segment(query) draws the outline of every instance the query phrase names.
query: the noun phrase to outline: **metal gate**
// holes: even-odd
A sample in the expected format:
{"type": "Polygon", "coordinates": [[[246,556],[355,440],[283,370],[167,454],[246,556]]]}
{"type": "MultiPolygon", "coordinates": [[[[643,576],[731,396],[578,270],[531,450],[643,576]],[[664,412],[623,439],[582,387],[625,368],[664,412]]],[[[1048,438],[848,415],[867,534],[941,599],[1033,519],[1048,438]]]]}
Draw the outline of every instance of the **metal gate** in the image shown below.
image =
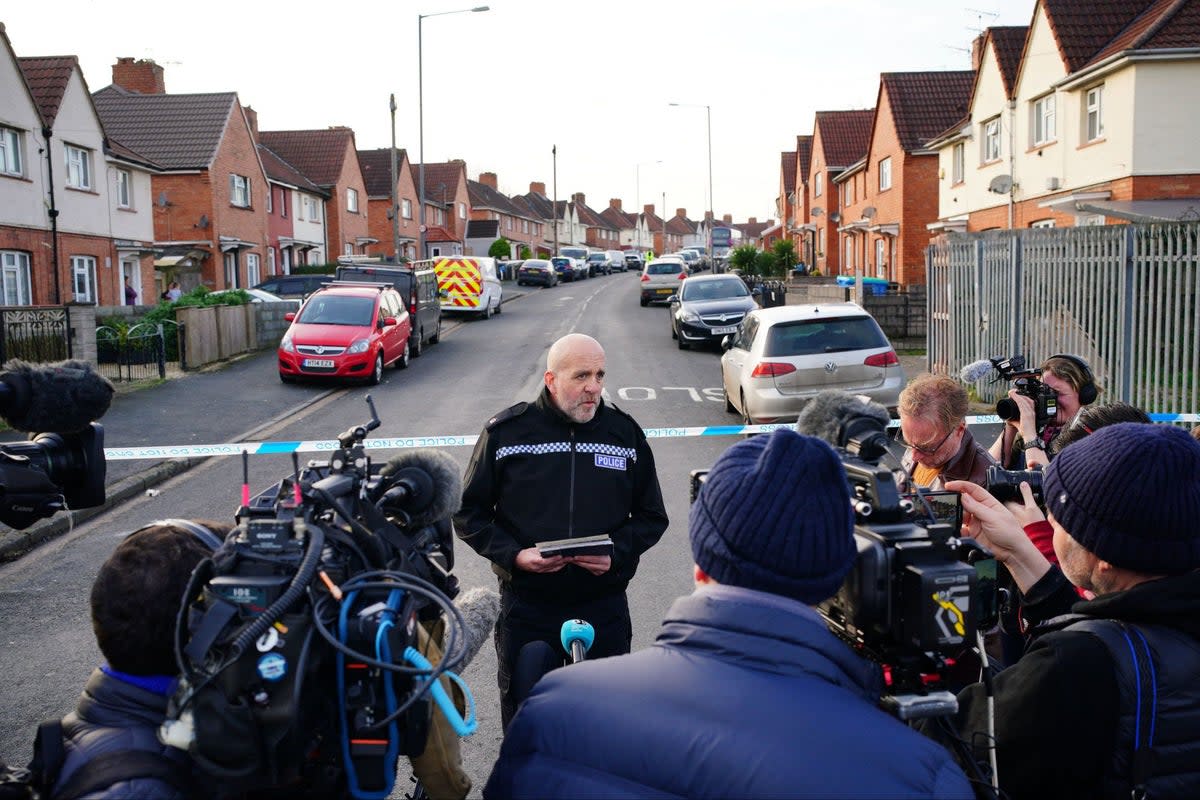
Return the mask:
{"type": "Polygon", "coordinates": [[[166,377],[165,351],[163,328],[161,324],[141,323],[124,330],[106,326],[96,327],[98,372],[111,380],[119,382],[130,382],[157,378],[161,379],[166,377]]]}
{"type": "Polygon", "coordinates": [[[0,364],[14,358],[33,363],[60,361],[72,357],[69,338],[70,320],[68,307],[60,306],[48,307],[0,307],[0,364]]]}

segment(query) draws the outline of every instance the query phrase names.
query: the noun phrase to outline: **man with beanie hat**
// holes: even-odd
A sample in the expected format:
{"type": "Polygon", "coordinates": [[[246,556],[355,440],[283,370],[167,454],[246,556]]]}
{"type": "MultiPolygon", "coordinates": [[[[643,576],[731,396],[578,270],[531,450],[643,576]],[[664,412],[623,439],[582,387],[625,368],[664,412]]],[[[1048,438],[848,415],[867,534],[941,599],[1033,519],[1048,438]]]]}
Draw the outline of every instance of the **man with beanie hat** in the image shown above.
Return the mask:
{"type": "Polygon", "coordinates": [[[880,670],[830,633],[812,606],[835,594],[856,559],[848,481],[838,456],[825,442],[786,429],[735,444],[717,460],[691,509],[689,522],[696,592],[673,603],[654,646],[634,654],[573,665],[549,673],[536,686],[513,719],[484,797],[685,797],[693,798],[972,797],[971,788],[947,751],[876,708],[882,685],[880,670]]]}
{"type": "MultiPolygon", "coordinates": [[[[966,482],[950,482],[946,488],[963,492],[963,504],[970,517],[966,528],[1006,564],[1022,594],[1022,617],[1030,639],[1024,656],[995,679],[995,736],[1000,788],[1010,796],[1200,798],[1200,560],[1200,444],[1179,428],[1123,422],[1103,428],[1061,452],[1045,471],[1043,490],[1059,566],[1052,566],[1031,542],[1013,516],[986,491],[966,482]],[[1080,601],[1075,586],[1093,592],[1095,599],[1080,601]]],[[[961,692],[959,713],[951,726],[927,730],[932,736],[975,744],[974,758],[986,761],[987,699],[982,684],[961,692]]]]}

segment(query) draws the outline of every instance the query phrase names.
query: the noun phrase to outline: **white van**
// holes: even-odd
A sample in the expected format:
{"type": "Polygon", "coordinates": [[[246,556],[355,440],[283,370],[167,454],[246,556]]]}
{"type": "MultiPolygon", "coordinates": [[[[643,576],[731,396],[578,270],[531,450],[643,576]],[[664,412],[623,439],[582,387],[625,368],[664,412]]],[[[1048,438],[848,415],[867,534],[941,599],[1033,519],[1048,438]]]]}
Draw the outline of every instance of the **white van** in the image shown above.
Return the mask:
{"type": "Polygon", "coordinates": [[[501,313],[502,288],[497,271],[496,260],[491,257],[450,256],[434,259],[433,268],[437,276],[442,312],[457,312],[478,313],[483,320],[490,318],[492,313],[501,313]]]}
{"type": "Polygon", "coordinates": [[[624,252],[619,250],[607,250],[606,252],[610,260],[612,271],[616,271],[625,272],[627,268],[625,259],[624,252]]]}

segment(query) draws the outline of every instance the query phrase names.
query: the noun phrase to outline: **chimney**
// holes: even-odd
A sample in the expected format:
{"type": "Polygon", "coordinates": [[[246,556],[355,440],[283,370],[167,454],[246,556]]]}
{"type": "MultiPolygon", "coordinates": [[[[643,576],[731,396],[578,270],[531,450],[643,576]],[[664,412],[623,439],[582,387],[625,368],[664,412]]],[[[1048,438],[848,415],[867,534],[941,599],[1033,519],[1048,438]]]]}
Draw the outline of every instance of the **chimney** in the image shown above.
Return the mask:
{"type": "Polygon", "coordinates": [[[723,217],[723,222],[727,224],[732,224],[733,220],[731,214],[725,214],[723,217]]]}
{"type": "Polygon", "coordinates": [[[681,218],[687,218],[686,208],[676,208],[676,217],[681,218]]]}
{"type": "Polygon", "coordinates": [[[711,211],[706,211],[704,217],[705,221],[712,222],[714,218],[714,213],[711,211]]]}
{"type": "Polygon", "coordinates": [[[257,112],[249,105],[242,107],[249,125],[253,141],[257,144],[259,140],[259,130],[257,112]]]}
{"type": "Polygon", "coordinates": [[[586,205],[584,193],[578,192],[572,195],[572,201],[577,205],[586,205]]]}
{"type": "Polygon", "coordinates": [[[654,204],[645,204],[643,210],[644,213],[648,215],[654,215],[654,208],[655,208],[654,204]]]}
{"type": "Polygon", "coordinates": [[[480,173],[479,178],[479,183],[480,183],[498,191],[498,183],[497,174],[493,172],[486,172],[484,173],[480,173]]]}
{"type": "Polygon", "coordinates": [[[621,211],[622,209],[622,202],[620,198],[612,198],[609,202],[609,207],[621,211]]]}
{"type": "Polygon", "coordinates": [[[757,224],[757,218],[755,217],[751,217],[747,220],[749,225],[753,225],[757,224]]]}
{"type": "Polygon", "coordinates": [[[529,185],[529,192],[545,196],[545,182],[531,182],[529,185]]]}
{"type": "Polygon", "coordinates": [[[112,68],[112,83],[124,89],[140,94],[166,94],[163,68],[150,59],[136,60],[131,57],[119,57],[116,64],[112,68]]]}
{"type": "Polygon", "coordinates": [[[978,72],[981,66],[983,56],[984,44],[986,36],[986,32],[977,36],[972,42],[971,59],[972,70],[978,72]]]}

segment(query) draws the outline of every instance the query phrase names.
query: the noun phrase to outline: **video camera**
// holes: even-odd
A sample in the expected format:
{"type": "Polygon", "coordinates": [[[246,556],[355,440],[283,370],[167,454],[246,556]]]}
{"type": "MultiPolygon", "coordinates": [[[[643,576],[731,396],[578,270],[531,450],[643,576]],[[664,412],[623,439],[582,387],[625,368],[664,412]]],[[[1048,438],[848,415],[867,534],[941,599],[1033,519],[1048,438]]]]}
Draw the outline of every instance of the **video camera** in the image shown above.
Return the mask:
{"type": "Polygon", "coordinates": [[[235,791],[301,790],[321,796],[386,797],[393,789],[397,756],[420,754],[424,748],[433,700],[461,736],[474,731],[473,713],[463,720],[436,679],[466,663],[466,622],[450,598],[458,591],[452,569],[452,533],[447,522],[461,496],[461,480],[454,459],[438,451],[406,451],[381,467],[371,463],[362,442],[380,423],[369,395],[370,421],[343,432],[327,463],[309,462],[302,470],[293,455],[294,473],[252,499],[244,483],[236,527],[214,555],[194,571],[177,621],[175,648],[182,679],[159,737],[165,742],[188,751],[199,768],[235,791]],[[434,668],[424,655],[422,620],[434,619],[445,614],[447,635],[444,657],[434,668]]]}
{"type": "MultiPolygon", "coordinates": [[[[1027,369],[1024,356],[1018,355],[1007,358],[1000,357],[989,359],[992,366],[999,374],[999,379],[1011,381],[1016,392],[1034,400],[1035,424],[1039,431],[1050,421],[1054,419],[1057,413],[1057,396],[1054,390],[1044,384],[1040,378],[1040,372],[1035,369],[1027,369]]],[[[1007,396],[997,402],[996,411],[1000,418],[1007,421],[1020,419],[1020,411],[1015,401],[1007,396]]]]}
{"type": "Polygon", "coordinates": [[[1021,503],[1020,483],[1025,482],[1029,484],[1035,501],[1039,506],[1044,505],[1042,490],[1043,472],[1039,469],[1013,470],[1006,470],[998,465],[992,465],[987,468],[985,476],[985,488],[998,500],[1002,502],[1016,501],[1021,503]]]}

